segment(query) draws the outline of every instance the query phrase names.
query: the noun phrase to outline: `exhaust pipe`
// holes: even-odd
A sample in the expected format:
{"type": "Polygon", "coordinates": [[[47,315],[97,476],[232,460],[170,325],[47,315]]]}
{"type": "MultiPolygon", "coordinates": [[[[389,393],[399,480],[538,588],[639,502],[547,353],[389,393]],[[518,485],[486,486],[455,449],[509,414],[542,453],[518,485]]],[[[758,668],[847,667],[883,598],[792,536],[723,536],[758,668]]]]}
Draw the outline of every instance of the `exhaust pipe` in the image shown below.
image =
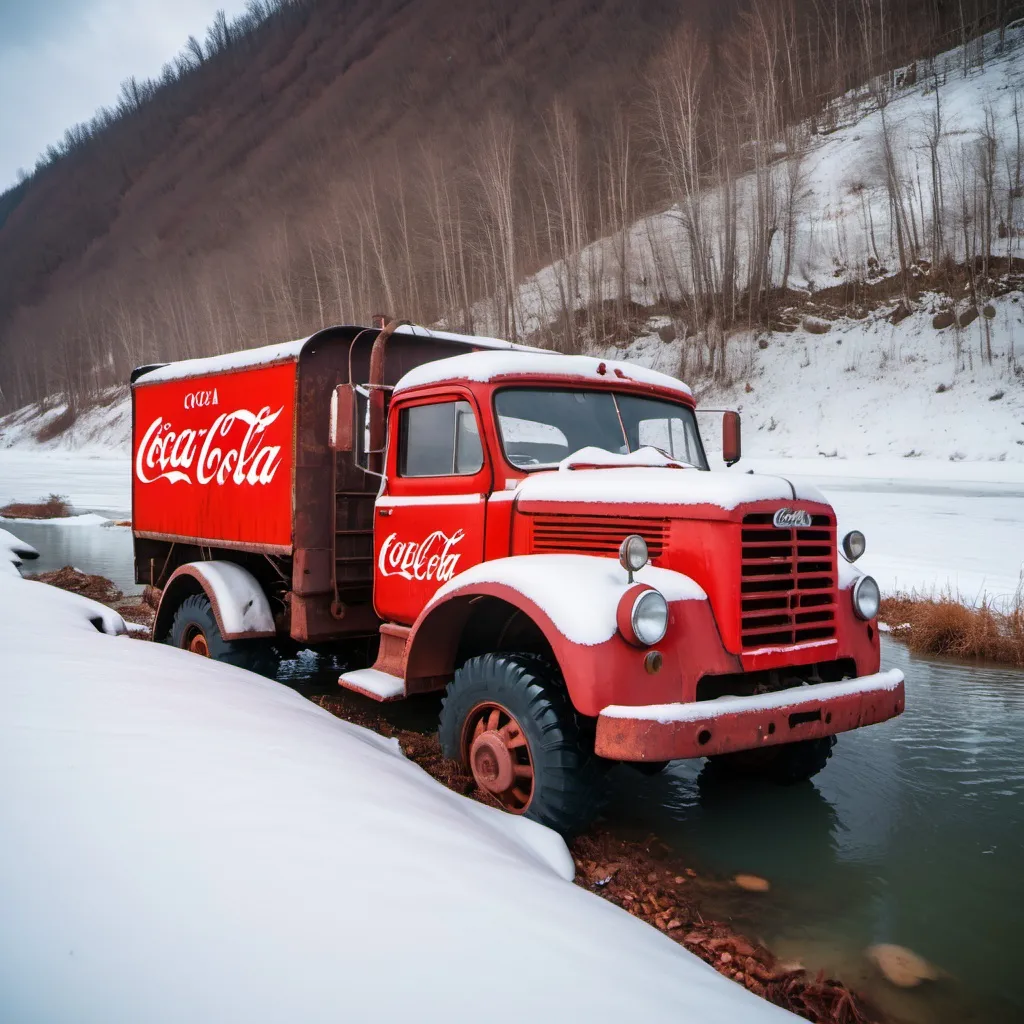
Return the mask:
{"type": "Polygon", "coordinates": [[[404,325],[410,325],[411,321],[393,319],[384,314],[378,314],[373,317],[374,327],[379,326],[380,330],[371,349],[369,370],[368,397],[369,428],[368,451],[368,469],[379,474],[383,472],[384,450],[386,442],[386,407],[384,377],[385,359],[387,342],[397,328],[404,325]]]}

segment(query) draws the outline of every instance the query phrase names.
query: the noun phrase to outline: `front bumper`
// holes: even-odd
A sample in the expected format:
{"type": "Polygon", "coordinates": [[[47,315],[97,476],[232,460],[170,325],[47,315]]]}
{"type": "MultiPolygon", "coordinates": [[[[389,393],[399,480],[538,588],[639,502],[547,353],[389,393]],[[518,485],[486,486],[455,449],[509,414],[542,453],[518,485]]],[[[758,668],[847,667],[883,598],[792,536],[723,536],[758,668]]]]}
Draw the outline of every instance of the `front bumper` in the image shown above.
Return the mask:
{"type": "Polygon", "coordinates": [[[595,748],[598,756],[621,761],[661,761],[709,756],[822,737],[881,722],[901,714],[905,706],[904,677],[898,669],[838,682],[819,683],[753,696],[724,696],[711,701],[639,706],[613,705],[604,708],[598,715],[595,748]]]}

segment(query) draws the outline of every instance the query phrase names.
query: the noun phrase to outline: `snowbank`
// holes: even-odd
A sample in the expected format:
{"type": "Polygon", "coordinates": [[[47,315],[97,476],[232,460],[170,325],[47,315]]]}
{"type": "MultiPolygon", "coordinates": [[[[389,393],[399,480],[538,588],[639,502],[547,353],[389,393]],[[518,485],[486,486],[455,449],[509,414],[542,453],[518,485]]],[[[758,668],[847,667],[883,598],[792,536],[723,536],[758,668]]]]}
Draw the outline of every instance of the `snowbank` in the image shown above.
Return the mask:
{"type": "Polygon", "coordinates": [[[478,1020],[482,1006],[493,1020],[651,1020],[765,1024],[795,1019],[721,976],[655,930],[569,883],[573,865],[560,838],[541,826],[488,809],[442,788],[381,737],[340,721],[280,684],[162,646],[102,635],[90,622],[90,602],[5,575],[0,586],[0,906],[0,1020],[31,1022],[303,1021],[478,1020]]]}
{"type": "Polygon", "coordinates": [[[33,546],[23,541],[5,529],[0,528],[0,574],[20,576],[19,568],[24,558],[38,558],[38,552],[33,546]]]}

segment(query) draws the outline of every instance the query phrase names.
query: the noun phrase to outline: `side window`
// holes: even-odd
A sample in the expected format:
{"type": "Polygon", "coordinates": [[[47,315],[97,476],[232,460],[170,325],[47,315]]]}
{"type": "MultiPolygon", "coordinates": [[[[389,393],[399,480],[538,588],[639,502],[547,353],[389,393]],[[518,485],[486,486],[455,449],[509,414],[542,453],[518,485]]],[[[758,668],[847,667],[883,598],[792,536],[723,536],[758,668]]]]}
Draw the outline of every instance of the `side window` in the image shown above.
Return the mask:
{"type": "Polygon", "coordinates": [[[676,417],[644,419],[638,422],[638,438],[640,446],[648,445],[661,449],[671,457],[692,465],[700,465],[698,449],[691,424],[676,417]]]}
{"type": "Polygon", "coordinates": [[[483,468],[483,451],[476,418],[470,405],[465,400],[416,406],[400,410],[398,466],[400,477],[431,477],[475,474],[483,468]]]}

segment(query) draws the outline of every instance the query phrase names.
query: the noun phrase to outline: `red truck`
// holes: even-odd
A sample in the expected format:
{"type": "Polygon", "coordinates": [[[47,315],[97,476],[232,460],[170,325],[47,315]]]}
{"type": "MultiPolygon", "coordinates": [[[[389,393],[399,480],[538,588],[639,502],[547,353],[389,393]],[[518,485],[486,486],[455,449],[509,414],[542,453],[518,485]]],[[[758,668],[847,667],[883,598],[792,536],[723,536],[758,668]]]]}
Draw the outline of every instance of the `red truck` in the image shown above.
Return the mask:
{"type": "MultiPolygon", "coordinates": [[[[856,531],[837,543],[835,513],[818,490],[777,477],[709,470],[690,390],[672,377],[639,366],[384,322],[374,328],[334,327],[293,343],[137,369],[133,375],[133,521],[136,575],[157,605],[156,639],[272,676],[283,651],[324,644],[344,655],[343,686],[379,701],[444,690],[438,730],[444,753],[463,762],[499,805],[568,833],[585,825],[598,810],[603,769],[620,760],[653,772],[672,759],[707,757],[731,771],[762,773],[783,783],[806,779],[824,767],[839,732],[891,719],[905,707],[902,674],[879,671],[878,586],[851,564],[864,550],[856,531]]],[[[740,458],[739,416],[723,415],[723,457],[730,466],[740,458]]]]}

